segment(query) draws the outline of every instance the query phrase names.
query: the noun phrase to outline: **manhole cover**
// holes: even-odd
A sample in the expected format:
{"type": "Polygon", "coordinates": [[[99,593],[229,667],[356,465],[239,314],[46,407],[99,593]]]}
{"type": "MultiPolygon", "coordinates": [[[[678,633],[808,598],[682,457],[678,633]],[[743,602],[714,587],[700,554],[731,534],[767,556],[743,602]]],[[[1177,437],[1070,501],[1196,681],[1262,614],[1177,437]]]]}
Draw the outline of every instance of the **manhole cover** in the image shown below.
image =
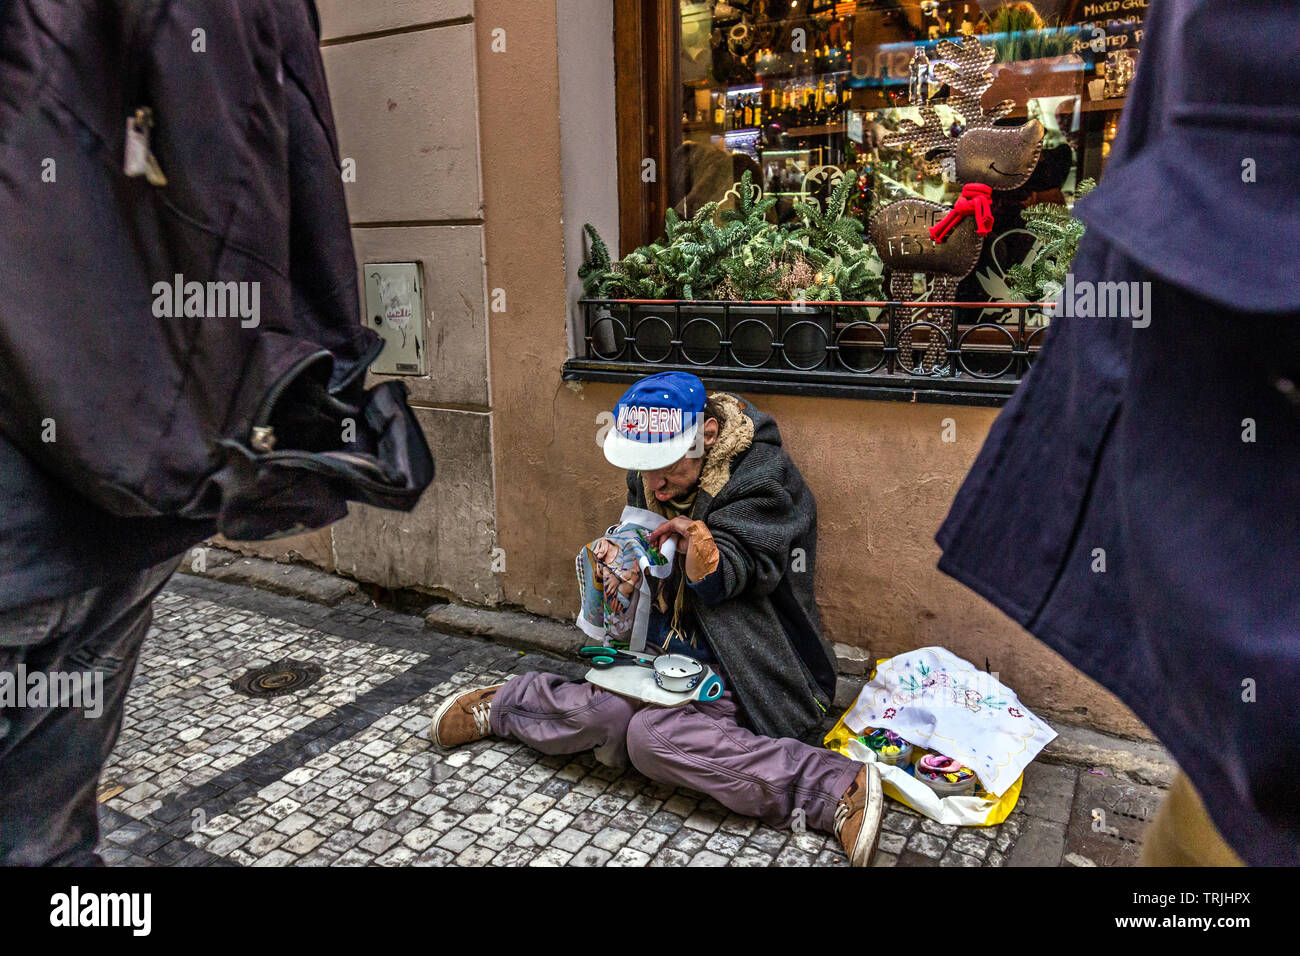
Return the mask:
{"type": "Polygon", "coordinates": [[[287,660],[250,671],[230,683],[235,692],[254,697],[275,697],[291,693],[313,684],[323,675],[324,669],[315,663],[287,660]]]}
{"type": "Polygon", "coordinates": [[[1094,862],[1099,866],[1132,866],[1137,864],[1145,829],[1164,795],[1164,791],[1152,786],[1133,784],[1110,777],[1101,777],[1081,772],[1072,815],[1067,830],[1066,849],[1094,862]]]}

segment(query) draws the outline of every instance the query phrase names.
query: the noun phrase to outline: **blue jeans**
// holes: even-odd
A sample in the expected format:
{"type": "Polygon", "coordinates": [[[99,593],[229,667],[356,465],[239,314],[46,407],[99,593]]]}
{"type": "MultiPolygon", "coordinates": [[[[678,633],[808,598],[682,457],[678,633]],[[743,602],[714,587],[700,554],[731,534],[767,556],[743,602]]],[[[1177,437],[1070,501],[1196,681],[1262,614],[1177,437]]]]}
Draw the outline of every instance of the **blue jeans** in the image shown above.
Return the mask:
{"type": "Polygon", "coordinates": [[[141,646],[152,619],[152,601],[181,562],[178,556],[132,576],[69,596],[0,612],[0,682],[0,743],[0,865],[104,865],[95,850],[99,839],[96,797],[101,769],[118,738],[125,700],[141,646]]]}

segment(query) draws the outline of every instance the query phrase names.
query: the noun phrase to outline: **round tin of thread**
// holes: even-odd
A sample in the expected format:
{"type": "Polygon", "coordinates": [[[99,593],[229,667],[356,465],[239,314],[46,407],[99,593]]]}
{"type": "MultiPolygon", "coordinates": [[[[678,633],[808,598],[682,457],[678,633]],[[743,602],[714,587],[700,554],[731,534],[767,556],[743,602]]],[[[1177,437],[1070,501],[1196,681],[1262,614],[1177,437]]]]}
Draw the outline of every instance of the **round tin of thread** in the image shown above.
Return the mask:
{"type": "Polygon", "coordinates": [[[877,756],[880,761],[892,765],[905,767],[910,763],[913,752],[913,746],[905,740],[891,731],[879,729],[859,738],[861,742],[872,750],[877,756]]]}
{"type": "Polygon", "coordinates": [[[926,754],[919,757],[914,764],[914,776],[942,797],[974,794],[978,781],[973,771],[955,761],[940,754],[926,754]]]}

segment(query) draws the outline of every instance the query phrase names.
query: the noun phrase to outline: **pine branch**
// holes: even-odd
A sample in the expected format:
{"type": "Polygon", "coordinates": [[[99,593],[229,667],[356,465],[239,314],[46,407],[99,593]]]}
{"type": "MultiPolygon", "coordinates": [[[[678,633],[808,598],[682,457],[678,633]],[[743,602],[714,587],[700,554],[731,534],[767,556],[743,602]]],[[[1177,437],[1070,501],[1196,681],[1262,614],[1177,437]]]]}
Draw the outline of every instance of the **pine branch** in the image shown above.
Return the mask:
{"type": "MultiPolygon", "coordinates": [[[[1062,286],[1085,230],[1085,224],[1077,219],[1067,207],[1055,204],[1034,204],[1023,211],[1025,229],[1037,239],[1038,247],[1030,262],[1011,266],[1006,273],[1007,283],[1013,296],[1024,301],[1043,301],[1055,295],[1062,286]]],[[[1080,183],[1076,191],[1076,201],[1085,196],[1095,187],[1095,180],[1087,179],[1080,183]]]]}
{"type": "Polygon", "coordinates": [[[578,276],[583,281],[584,294],[588,297],[607,297],[603,290],[612,266],[610,254],[606,245],[594,227],[588,222],[583,228],[589,239],[589,249],[583,265],[578,269],[578,276]]]}

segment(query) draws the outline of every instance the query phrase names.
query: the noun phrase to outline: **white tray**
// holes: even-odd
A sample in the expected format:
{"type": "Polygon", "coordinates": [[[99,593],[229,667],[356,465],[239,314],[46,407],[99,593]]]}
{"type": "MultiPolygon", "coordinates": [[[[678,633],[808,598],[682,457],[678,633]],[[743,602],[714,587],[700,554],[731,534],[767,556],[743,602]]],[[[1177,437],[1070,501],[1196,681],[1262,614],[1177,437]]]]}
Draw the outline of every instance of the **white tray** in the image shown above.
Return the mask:
{"type": "Polygon", "coordinates": [[[620,666],[602,669],[594,668],[589,669],[584,679],[596,686],[624,696],[663,706],[677,706],[693,700],[717,700],[722,694],[722,682],[708,665],[704,665],[705,672],[700,682],[690,691],[676,692],[663,689],[655,683],[653,669],[646,667],[620,666]]]}

